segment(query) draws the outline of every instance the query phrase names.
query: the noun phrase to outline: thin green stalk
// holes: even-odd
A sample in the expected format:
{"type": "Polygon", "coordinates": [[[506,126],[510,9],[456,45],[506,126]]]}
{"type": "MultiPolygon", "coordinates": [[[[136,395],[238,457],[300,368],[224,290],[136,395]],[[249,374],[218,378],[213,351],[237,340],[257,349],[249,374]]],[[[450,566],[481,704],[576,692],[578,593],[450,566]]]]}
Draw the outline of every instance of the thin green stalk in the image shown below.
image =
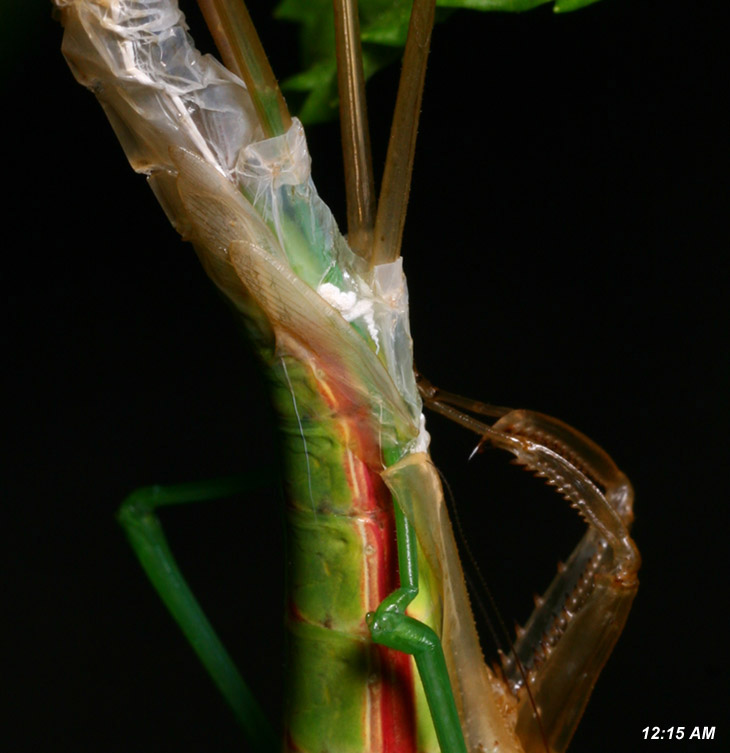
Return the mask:
{"type": "Polygon", "coordinates": [[[291,118],[275,77],[247,9],[244,0],[197,0],[212,36],[226,66],[244,80],[267,137],[277,136],[286,132],[291,124],[291,118]]]}
{"type": "Polygon", "coordinates": [[[334,0],[335,32],[342,140],[347,208],[348,243],[355,252],[367,261],[372,253],[372,243],[375,220],[375,193],[367,112],[357,0],[334,0]]]}
{"type": "Polygon", "coordinates": [[[429,48],[435,13],[435,0],[414,0],[388,149],[375,226],[374,249],[371,264],[375,265],[393,262],[399,257],[410,187],[418,124],[429,48]]]}

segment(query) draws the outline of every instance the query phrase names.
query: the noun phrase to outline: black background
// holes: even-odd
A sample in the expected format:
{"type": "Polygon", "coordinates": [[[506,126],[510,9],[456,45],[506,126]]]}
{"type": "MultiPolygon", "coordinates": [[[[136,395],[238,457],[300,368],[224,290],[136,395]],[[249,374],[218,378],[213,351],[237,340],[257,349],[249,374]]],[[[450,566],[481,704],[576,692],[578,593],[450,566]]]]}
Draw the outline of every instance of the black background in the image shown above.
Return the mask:
{"type": "MultiPolygon", "coordinates": [[[[417,363],[433,382],[453,391],[501,404],[529,407],[564,418],[604,445],[633,480],[637,491],[635,537],[644,558],[639,594],[625,632],[603,673],[572,747],[573,751],[710,750],[727,741],[727,427],[726,256],[727,94],[727,60],[720,2],[607,0],[580,13],[556,18],[546,9],[518,17],[458,13],[435,32],[404,248],[417,363]],[[642,727],[717,725],[716,742],[642,742],[642,727]]],[[[265,464],[276,450],[266,399],[253,361],[189,247],[180,243],[140,177],[132,174],[94,98],[75,84],[59,53],[61,30],[41,5],[31,4],[5,29],[4,118],[6,200],[3,280],[9,305],[5,402],[7,458],[2,550],[8,659],[3,678],[12,750],[173,751],[242,750],[238,729],[146,583],[113,518],[125,493],[142,484],[205,478],[265,464]]],[[[208,612],[274,714],[282,668],[279,632],[283,564],[277,496],[271,492],[232,502],[169,511],[163,516],[175,550],[208,612]]],[[[543,589],[581,531],[564,504],[496,454],[465,462],[474,440],[433,418],[433,454],[452,484],[469,541],[508,621],[527,619],[533,591],[543,589]]],[[[344,218],[337,127],[328,125],[309,132],[316,185],[339,218],[344,218]]],[[[277,73],[295,71],[295,33],[268,20],[265,2],[250,4],[277,73]]],[[[398,72],[392,69],[372,81],[370,104],[376,162],[381,163],[398,72]]]]}

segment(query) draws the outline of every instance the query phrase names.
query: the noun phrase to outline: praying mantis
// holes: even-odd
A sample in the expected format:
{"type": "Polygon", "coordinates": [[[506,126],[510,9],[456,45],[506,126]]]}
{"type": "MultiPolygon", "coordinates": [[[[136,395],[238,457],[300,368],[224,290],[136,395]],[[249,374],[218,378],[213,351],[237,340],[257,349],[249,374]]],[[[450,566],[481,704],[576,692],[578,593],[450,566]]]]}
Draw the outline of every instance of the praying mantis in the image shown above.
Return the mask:
{"type": "MultiPolygon", "coordinates": [[[[631,488],[609,458],[586,438],[552,418],[465,401],[414,377],[399,249],[420,94],[434,4],[417,3],[404,94],[399,97],[395,150],[389,159],[376,218],[366,192],[368,181],[354,177],[370,170],[361,152],[347,156],[350,251],[308,182],[308,157],[302,129],[290,118],[247,28],[230,3],[209,5],[208,21],[229,63],[247,82],[247,90],[219,67],[206,68],[191,90],[187,75],[201,62],[184,43],[181,21],[173,3],[73,2],[63,4],[68,56],[79,77],[101,95],[135,168],[150,175],[154,190],[177,228],[193,241],[208,272],[244,320],[267,368],[288,451],[288,539],[294,543],[288,612],[290,658],[286,744],[290,749],[391,750],[565,750],[598,673],[626,618],[637,584],[638,555],[627,531],[631,520],[631,488]],[[561,489],[592,527],[546,596],[547,609],[538,609],[504,667],[520,706],[509,698],[507,686],[483,667],[451,535],[446,523],[440,482],[426,452],[428,441],[420,411],[422,403],[476,432],[480,447],[487,441],[514,454],[517,460],[561,489]],[[168,33],[173,45],[160,56],[156,38],[168,33]],[[190,91],[213,96],[210,102],[186,100],[190,91]],[[561,674],[569,686],[557,691],[547,686],[561,674]],[[565,674],[573,656],[580,669],[565,674]],[[407,655],[416,656],[417,673],[407,655]],[[551,646],[539,646],[546,634],[551,646]]],[[[170,582],[155,579],[169,567],[169,554],[149,530],[156,505],[227,494],[238,486],[148,490],[130,497],[121,516],[146,569],[164,596],[170,582]]],[[[197,616],[190,622],[168,592],[167,603],[199,651],[257,748],[271,749],[270,736],[226,656],[197,616]]],[[[357,111],[361,87],[354,63],[340,91],[354,90],[351,111],[357,111]]],[[[356,116],[344,120],[353,144],[365,133],[356,116]]],[[[345,44],[340,59],[357,60],[345,44]]],[[[353,18],[353,5],[344,4],[343,17],[353,18]]]]}

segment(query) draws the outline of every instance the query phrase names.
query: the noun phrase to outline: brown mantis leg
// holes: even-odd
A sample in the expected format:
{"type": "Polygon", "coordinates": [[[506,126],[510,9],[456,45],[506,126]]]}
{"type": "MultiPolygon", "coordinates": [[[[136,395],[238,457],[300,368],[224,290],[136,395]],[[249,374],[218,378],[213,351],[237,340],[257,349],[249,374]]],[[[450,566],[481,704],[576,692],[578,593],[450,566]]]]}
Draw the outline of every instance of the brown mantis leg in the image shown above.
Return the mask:
{"type": "Polygon", "coordinates": [[[564,751],[578,723],[594,685],[624,625],[638,586],[639,553],[628,532],[634,515],[632,485],[607,454],[583,434],[554,418],[535,412],[488,405],[442,391],[419,376],[419,387],[426,406],[482,436],[478,448],[487,443],[513,453],[515,462],[543,478],[571,503],[588,525],[588,530],[550,585],[515,642],[513,655],[504,659],[504,672],[511,687],[520,700],[517,731],[524,744],[538,747],[544,738],[552,751],[564,751]],[[527,693],[521,691],[525,682],[520,666],[526,670],[530,692],[541,717],[538,722],[527,693]],[[483,417],[497,419],[491,425],[483,417]]]}

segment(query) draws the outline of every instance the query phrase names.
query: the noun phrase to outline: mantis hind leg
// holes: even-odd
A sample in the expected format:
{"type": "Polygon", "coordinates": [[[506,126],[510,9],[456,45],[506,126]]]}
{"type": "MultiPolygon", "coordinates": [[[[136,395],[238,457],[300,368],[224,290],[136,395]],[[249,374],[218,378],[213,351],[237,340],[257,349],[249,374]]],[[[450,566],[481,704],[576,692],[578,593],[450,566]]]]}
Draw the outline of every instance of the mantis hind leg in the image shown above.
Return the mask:
{"type": "Polygon", "coordinates": [[[234,713],[253,749],[260,753],[273,753],[279,746],[273,731],[261,708],[207,618],[184,578],[173,556],[156,513],[157,508],[193,502],[221,499],[268,485],[271,480],[270,474],[259,472],[246,475],[186,484],[144,487],[133,492],[125,499],[118,512],[118,519],[125,531],[132,547],[149,579],[234,713]]]}
{"type": "Polygon", "coordinates": [[[466,753],[466,746],[449,678],[441,640],[429,626],[406,615],[405,610],[418,593],[418,556],[415,531],[398,504],[394,504],[395,513],[399,566],[401,586],[384,600],[375,611],[367,615],[367,622],[375,642],[414,656],[442,753],[466,753]]]}

